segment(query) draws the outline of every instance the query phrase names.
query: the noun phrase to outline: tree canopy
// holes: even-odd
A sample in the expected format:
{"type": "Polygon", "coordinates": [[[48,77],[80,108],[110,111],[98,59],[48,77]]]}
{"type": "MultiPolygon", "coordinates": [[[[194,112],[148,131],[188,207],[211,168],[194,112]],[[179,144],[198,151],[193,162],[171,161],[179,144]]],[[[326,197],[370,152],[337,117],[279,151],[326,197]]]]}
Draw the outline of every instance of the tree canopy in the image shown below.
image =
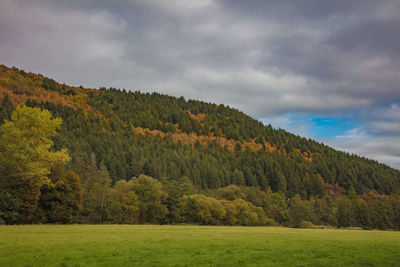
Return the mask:
{"type": "Polygon", "coordinates": [[[54,119],[49,111],[38,108],[22,107],[18,106],[13,112],[11,116],[11,120],[6,120],[0,128],[0,185],[1,189],[11,192],[18,200],[20,208],[20,215],[24,218],[22,221],[30,219],[38,201],[41,186],[49,182],[48,176],[53,165],[61,163],[67,163],[70,159],[66,150],[52,151],[53,142],[50,138],[56,135],[56,130],[60,127],[62,120],[58,118],[54,119]]]}

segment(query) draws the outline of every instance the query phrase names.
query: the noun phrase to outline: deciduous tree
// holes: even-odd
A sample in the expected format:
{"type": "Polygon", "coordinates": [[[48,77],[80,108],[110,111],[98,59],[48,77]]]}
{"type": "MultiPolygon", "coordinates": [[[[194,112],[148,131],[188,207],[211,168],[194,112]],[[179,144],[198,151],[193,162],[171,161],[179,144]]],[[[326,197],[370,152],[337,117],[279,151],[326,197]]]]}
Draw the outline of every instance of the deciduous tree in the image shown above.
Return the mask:
{"type": "Polygon", "coordinates": [[[11,116],[11,121],[6,120],[4,124],[0,127],[0,188],[10,193],[15,196],[19,203],[19,222],[24,223],[29,223],[35,210],[39,198],[41,186],[49,182],[48,175],[52,166],[59,163],[67,163],[70,159],[66,150],[56,151],[51,151],[53,144],[52,137],[57,134],[56,130],[60,127],[62,120],[58,118],[53,118],[50,112],[39,108],[21,107],[18,106],[11,116]]]}

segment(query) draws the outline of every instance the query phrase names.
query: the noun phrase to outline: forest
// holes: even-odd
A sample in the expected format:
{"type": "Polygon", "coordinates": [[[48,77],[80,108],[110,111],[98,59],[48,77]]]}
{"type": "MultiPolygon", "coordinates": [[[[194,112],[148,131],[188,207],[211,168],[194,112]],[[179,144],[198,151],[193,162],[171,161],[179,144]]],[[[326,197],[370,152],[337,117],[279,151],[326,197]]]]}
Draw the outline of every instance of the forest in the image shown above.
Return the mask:
{"type": "Polygon", "coordinates": [[[278,225],[309,228],[326,227],[359,227],[365,229],[400,229],[400,171],[373,160],[335,150],[325,145],[264,124],[231,107],[159,94],[112,88],[89,89],[61,84],[42,75],[0,65],[0,224],[63,223],[178,224],[185,223],[208,225],[278,225]]]}

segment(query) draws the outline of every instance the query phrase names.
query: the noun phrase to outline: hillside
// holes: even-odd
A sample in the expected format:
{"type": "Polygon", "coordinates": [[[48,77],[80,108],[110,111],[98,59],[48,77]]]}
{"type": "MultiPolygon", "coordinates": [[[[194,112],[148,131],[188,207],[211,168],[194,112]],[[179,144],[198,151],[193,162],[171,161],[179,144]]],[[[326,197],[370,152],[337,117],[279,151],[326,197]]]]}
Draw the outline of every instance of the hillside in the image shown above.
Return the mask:
{"type": "Polygon", "coordinates": [[[323,144],[280,130],[276,130],[270,125],[265,126],[260,122],[233,108],[226,106],[153,93],[134,92],[112,88],[88,89],[61,84],[44,76],[0,65],[0,124],[9,119],[17,104],[49,110],[53,116],[62,118],[63,123],[58,131],[58,135],[53,138],[55,151],[66,147],[72,160],[66,165],[66,169],[72,171],[80,176],[83,186],[87,186],[94,172],[107,174],[111,179],[111,186],[122,180],[128,181],[143,174],[168,183],[185,180],[194,185],[194,192],[216,197],[218,189],[235,184],[241,188],[257,188],[264,192],[280,193],[286,199],[300,197],[303,201],[328,196],[335,200],[339,197],[354,193],[362,197],[370,193],[385,199],[385,195],[398,194],[400,183],[400,171],[375,161],[335,150],[323,144]]]}

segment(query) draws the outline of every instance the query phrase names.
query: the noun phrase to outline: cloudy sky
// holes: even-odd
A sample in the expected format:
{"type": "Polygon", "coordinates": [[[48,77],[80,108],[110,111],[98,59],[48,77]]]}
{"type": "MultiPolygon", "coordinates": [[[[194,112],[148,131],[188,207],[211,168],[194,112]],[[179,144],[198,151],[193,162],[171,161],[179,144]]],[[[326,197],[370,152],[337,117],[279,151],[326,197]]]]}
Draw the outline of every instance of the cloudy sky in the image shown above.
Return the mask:
{"type": "Polygon", "coordinates": [[[49,76],[60,82],[97,88],[101,86],[125,88],[129,90],[155,91],[171,95],[227,104],[273,126],[322,141],[334,147],[376,159],[400,169],[400,1],[350,1],[346,0],[326,1],[317,0],[299,1],[169,0],[115,1],[103,0],[35,0],[0,0],[0,63],[49,76]]]}

